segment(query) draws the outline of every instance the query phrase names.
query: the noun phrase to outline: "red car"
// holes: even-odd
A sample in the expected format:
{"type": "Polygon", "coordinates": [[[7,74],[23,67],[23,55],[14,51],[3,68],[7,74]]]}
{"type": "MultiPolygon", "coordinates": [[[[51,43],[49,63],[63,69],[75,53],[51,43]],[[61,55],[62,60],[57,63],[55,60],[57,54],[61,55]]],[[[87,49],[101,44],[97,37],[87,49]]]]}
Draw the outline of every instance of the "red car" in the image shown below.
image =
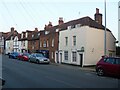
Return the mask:
{"type": "Polygon", "coordinates": [[[98,63],[96,65],[96,69],[97,75],[101,76],[106,75],[110,75],[119,76],[120,78],[120,57],[110,57],[102,56],[102,57],[98,63]]]}
{"type": "Polygon", "coordinates": [[[20,60],[28,61],[30,56],[30,54],[28,53],[22,53],[24,54],[20,54],[17,58],[20,60]]]}

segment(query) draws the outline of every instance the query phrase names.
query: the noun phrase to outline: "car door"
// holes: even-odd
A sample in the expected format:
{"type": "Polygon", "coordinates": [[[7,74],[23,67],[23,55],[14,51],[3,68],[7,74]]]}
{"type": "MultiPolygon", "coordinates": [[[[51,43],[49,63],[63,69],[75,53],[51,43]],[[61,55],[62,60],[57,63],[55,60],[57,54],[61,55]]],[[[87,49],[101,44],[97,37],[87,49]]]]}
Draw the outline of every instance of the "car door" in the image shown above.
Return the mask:
{"type": "Polygon", "coordinates": [[[112,74],[114,74],[116,72],[116,68],[117,68],[115,63],[115,59],[113,58],[106,58],[104,67],[105,71],[105,73],[112,74]]]}

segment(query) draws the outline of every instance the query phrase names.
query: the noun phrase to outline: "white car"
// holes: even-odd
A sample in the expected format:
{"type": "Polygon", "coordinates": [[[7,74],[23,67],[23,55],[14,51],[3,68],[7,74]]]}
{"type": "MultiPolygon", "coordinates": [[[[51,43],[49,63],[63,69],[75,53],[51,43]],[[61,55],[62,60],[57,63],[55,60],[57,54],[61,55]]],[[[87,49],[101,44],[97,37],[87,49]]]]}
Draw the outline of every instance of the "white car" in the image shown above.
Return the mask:
{"type": "Polygon", "coordinates": [[[41,53],[34,53],[30,55],[29,62],[42,63],[44,63],[49,64],[50,62],[50,60],[48,58],[44,57],[45,56],[41,53]]]}

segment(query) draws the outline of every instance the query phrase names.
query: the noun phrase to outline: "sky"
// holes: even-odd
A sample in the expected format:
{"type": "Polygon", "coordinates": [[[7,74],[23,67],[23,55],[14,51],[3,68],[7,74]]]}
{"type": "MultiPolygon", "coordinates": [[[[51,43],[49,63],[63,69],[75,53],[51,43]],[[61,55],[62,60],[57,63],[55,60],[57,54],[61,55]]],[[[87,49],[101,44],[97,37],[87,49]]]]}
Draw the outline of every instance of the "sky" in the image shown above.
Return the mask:
{"type": "MultiPolygon", "coordinates": [[[[58,24],[58,21],[59,17],[63,17],[64,22],[66,22],[80,18],[87,16],[92,17],[90,18],[94,19],[94,15],[96,11],[96,8],[99,8],[99,11],[102,15],[103,13],[103,25],[105,25],[105,18],[104,12],[105,14],[104,7],[104,2],[105,0],[0,0],[0,32],[6,32],[10,31],[10,28],[13,27],[20,33],[23,31],[29,30],[33,30],[37,27],[39,30],[43,30],[45,25],[49,23],[50,20],[54,26],[58,24]]],[[[119,0],[106,0],[106,26],[110,29],[117,40],[118,40],[118,4],[119,0]]]]}

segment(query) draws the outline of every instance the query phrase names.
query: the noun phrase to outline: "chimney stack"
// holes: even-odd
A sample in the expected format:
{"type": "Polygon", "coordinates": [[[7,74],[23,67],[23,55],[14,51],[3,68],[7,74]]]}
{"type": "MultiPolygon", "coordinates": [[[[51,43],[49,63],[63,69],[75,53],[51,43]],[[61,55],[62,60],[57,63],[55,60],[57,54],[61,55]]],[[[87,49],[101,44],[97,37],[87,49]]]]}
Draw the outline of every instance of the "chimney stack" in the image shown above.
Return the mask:
{"type": "Polygon", "coordinates": [[[37,32],[38,31],[38,27],[37,29],[36,27],[34,31],[37,32]]]}
{"type": "Polygon", "coordinates": [[[11,32],[14,32],[14,27],[11,27],[11,32]]]}
{"type": "Polygon", "coordinates": [[[59,17],[58,24],[60,25],[64,23],[63,18],[64,17],[59,17]]]}
{"type": "Polygon", "coordinates": [[[102,25],[102,14],[99,13],[99,9],[97,8],[96,7],[96,12],[94,16],[96,22],[102,25]]]}
{"type": "Polygon", "coordinates": [[[52,26],[52,22],[49,21],[48,28],[51,28],[52,26]]]}

